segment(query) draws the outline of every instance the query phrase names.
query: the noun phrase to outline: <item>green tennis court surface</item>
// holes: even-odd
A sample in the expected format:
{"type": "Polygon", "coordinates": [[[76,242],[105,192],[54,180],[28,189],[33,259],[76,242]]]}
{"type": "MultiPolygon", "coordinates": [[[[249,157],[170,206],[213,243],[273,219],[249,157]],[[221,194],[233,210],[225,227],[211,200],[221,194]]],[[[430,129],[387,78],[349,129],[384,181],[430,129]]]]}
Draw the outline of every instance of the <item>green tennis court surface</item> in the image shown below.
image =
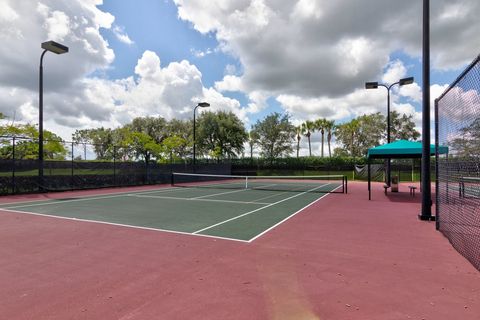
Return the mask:
{"type": "Polygon", "coordinates": [[[277,191],[249,189],[245,188],[235,189],[216,188],[212,186],[208,188],[197,187],[185,188],[178,187],[164,188],[153,190],[75,198],[19,203],[1,204],[0,208],[10,211],[51,216],[55,217],[166,231],[216,237],[250,242],[275,226],[311,204],[335,189],[339,188],[339,184],[331,183],[319,183],[306,191],[301,190],[277,191]],[[314,192],[321,189],[323,192],[314,192]]]}

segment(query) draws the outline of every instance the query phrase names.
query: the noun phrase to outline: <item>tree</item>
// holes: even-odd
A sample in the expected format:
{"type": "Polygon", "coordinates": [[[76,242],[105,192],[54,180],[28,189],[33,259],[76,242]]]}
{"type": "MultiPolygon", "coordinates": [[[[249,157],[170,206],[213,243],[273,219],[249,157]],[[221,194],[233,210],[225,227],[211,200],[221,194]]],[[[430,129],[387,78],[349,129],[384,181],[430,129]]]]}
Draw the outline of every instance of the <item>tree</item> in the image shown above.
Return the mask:
{"type": "Polygon", "coordinates": [[[91,142],[94,146],[94,151],[96,155],[98,160],[108,160],[113,159],[113,131],[109,128],[100,127],[102,128],[88,129],[88,134],[91,140],[91,142]]]}
{"type": "Polygon", "coordinates": [[[131,132],[130,136],[127,139],[128,143],[131,147],[135,154],[137,159],[143,159],[147,165],[152,157],[159,157],[161,152],[161,146],[157,143],[155,141],[152,137],[145,133],[141,132],[131,132]]]}
{"type": "Polygon", "coordinates": [[[311,149],[311,143],[310,136],[311,138],[311,133],[315,128],[315,123],[311,121],[308,120],[301,124],[302,132],[302,134],[307,137],[308,141],[309,149],[309,156],[312,156],[311,149]]]}
{"type": "Polygon", "coordinates": [[[219,111],[217,112],[203,112],[198,119],[197,124],[197,133],[196,142],[201,152],[211,155],[218,159],[226,157],[229,158],[234,157],[242,152],[244,148],[244,144],[247,140],[247,134],[244,126],[240,119],[232,112],[219,111]]]}
{"type": "Polygon", "coordinates": [[[321,132],[321,157],[324,157],[324,144],[325,132],[327,121],[325,118],[320,118],[322,119],[317,119],[315,122],[315,128],[316,130],[321,132]]]}
{"type": "Polygon", "coordinates": [[[339,142],[344,146],[340,148],[340,147],[335,150],[336,155],[342,154],[346,154],[350,156],[359,156],[358,149],[358,144],[357,139],[359,135],[360,129],[360,121],[357,119],[352,119],[351,121],[340,125],[337,128],[336,135],[338,143],[339,142]]]}
{"type": "Polygon", "coordinates": [[[420,137],[420,133],[415,128],[415,124],[412,119],[413,115],[408,116],[404,113],[400,118],[400,114],[396,111],[392,111],[390,114],[391,124],[391,141],[400,140],[416,140],[420,137]]]}
{"type": "Polygon", "coordinates": [[[186,158],[187,156],[191,155],[192,151],[191,151],[193,139],[193,121],[187,121],[175,119],[171,119],[167,124],[166,130],[169,137],[174,138],[175,143],[175,147],[170,150],[178,157],[182,159],[186,158]]]}
{"type": "Polygon", "coordinates": [[[164,139],[161,145],[161,149],[163,154],[165,158],[169,158],[172,160],[178,159],[182,159],[182,156],[185,149],[188,144],[188,142],[182,137],[174,135],[175,136],[171,136],[164,139]]]}
{"type": "Polygon", "coordinates": [[[112,130],[111,134],[112,152],[114,158],[119,159],[124,161],[128,161],[137,158],[136,150],[132,147],[131,143],[131,139],[133,132],[129,125],[125,125],[125,126],[112,130]]]}
{"type": "Polygon", "coordinates": [[[261,155],[266,158],[272,163],[275,158],[288,155],[293,151],[292,144],[295,137],[295,126],[291,124],[289,114],[282,115],[276,112],[257,122],[253,127],[253,130],[259,135],[259,145],[261,149],[261,155]]]}
{"type": "Polygon", "coordinates": [[[296,154],[297,158],[299,158],[300,142],[301,141],[302,129],[301,125],[295,127],[296,141],[297,139],[296,154]]]}
{"type": "Polygon", "coordinates": [[[366,155],[369,148],[379,145],[386,135],[385,132],[386,123],[383,115],[379,113],[368,115],[363,115],[351,120],[350,122],[337,126],[336,133],[337,141],[341,143],[348,154],[353,157],[362,157],[366,155]]]}
{"type": "MultiPolygon", "coordinates": [[[[3,135],[11,137],[3,140],[1,145],[5,144],[6,145],[0,148],[0,155],[3,157],[13,157],[13,145],[11,145],[9,141],[13,141],[13,137],[23,137],[15,140],[15,159],[38,159],[38,139],[39,135],[36,127],[27,123],[26,125],[16,125],[0,126],[0,131],[3,135]],[[4,143],[8,141],[8,144],[4,143]]],[[[44,130],[44,151],[45,159],[64,160],[68,152],[63,144],[63,140],[58,136],[50,131],[44,130]]]]}
{"type": "MultiPolygon", "coordinates": [[[[327,141],[328,147],[329,157],[331,157],[331,144],[332,138],[335,132],[336,128],[335,121],[333,120],[327,120],[325,123],[325,128],[327,131],[327,141]]],[[[322,151],[322,155],[323,157],[323,153],[322,151]]]]}
{"type": "Polygon", "coordinates": [[[258,133],[253,130],[251,130],[248,134],[248,142],[250,149],[250,159],[253,160],[253,150],[256,144],[257,146],[259,138],[259,137],[258,133]]]}
{"type": "Polygon", "coordinates": [[[459,130],[459,134],[455,136],[455,138],[448,143],[451,149],[450,153],[463,158],[474,158],[478,159],[480,154],[480,118],[477,118],[467,126],[464,127],[459,130]]]}
{"type": "MultiPolygon", "coordinates": [[[[87,158],[87,144],[91,143],[90,133],[89,130],[76,130],[72,135],[72,139],[75,144],[82,144],[84,149],[84,160],[88,159],[87,158]]],[[[81,155],[80,158],[81,160],[81,155]]]]}
{"type": "Polygon", "coordinates": [[[156,118],[154,117],[138,117],[134,119],[130,125],[127,125],[132,132],[140,132],[145,134],[149,136],[157,143],[161,143],[167,136],[167,123],[165,119],[161,117],[156,118]]]}

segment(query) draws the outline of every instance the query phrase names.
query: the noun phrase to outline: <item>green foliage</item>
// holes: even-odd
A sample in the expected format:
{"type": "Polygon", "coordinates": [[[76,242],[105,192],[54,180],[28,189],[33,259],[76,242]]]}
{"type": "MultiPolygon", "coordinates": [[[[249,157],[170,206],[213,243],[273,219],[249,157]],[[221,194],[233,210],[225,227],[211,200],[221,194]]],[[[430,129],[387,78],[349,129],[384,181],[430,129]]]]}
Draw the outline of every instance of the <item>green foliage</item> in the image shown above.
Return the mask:
{"type": "MultiPolygon", "coordinates": [[[[343,124],[335,126],[335,135],[341,146],[335,150],[335,155],[347,155],[355,157],[362,157],[366,155],[369,149],[387,141],[386,130],[386,117],[379,113],[363,115],[343,124]]],[[[412,120],[412,116],[401,115],[397,112],[393,111],[391,114],[391,143],[398,139],[411,140],[415,140],[419,138],[420,133],[415,130],[415,125],[412,120]]]]}
{"type": "Polygon", "coordinates": [[[343,148],[335,150],[341,154],[347,154],[353,157],[361,157],[365,156],[369,148],[379,145],[385,132],[385,117],[379,113],[368,115],[364,115],[338,126],[336,132],[337,141],[343,145],[343,148]]]}
{"type": "MultiPolygon", "coordinates": [[[[0,126],[0,133],[5,136],[12,137],[23,137],[15,139],[15,149],[14,151],[12,146],[13,138],[4,138],[0,140],[0,158],[9,158],[13,157],[13,152],[15,152],[15,159],[38,159],[38,131],[36,127],[27,123],[26,125],[16,125],[0,126]]],[[[68,153],[67,149],[64,147],[62,139],[58,136],[50,131],[44,130],[44,159],[63,160],[68,153]]]]}
{"type": "MultiPolygon", "coordinates": [[[[329,156],[330,157],[332,156],[331,149],[331,144],[332,138],[335,133],[337,126],[334,120],[328,120],[324,123],[324,127],[327,132],[327,140],[329,156]]],[[[322,141],[322,151],[323,149],[323,139],[322,141]]],[[[322,158],[323,156],[323,150],[322,152],[322,158]]]]}
{"type": "Polygon", "coordinates": [[[188,145],[188,141],[183,137],[174,135],[175,136],[168,137],[163,140],[161,147],[162,153],[164,158],[170,158],[172,162],[182,159],[182,154],[183,156],[188,145]]]}
{"type": "Polygon", "coordinates": [[[90,138],[90,142],[94,145],[94,150],[96,154],[98,160],[109,160],[113,159],[114,155],[113,144],[113,133],[112,129],[108,128],[101,127],[96,129],[88,129],[88,137],[90,138]]]}
{"type": "Polygon", "coordinates": [[[230,112],[218,111],[220,112],[203,112],[200,116],[197,123],[197,131],[196,142],[201,153],[208,154],[217,159],[228,158],[233,158],[242,153],[244,146],[244,142],[246,142],[248,137],[244,125],[238,117],[234,113],[230,112]]]}
{"type": "Polygon", "coordinates": [[[316,123],[308,120],[301,124],[301,131],[304,136],[307,137],[309,149],[309,156],[312,156],[311,149],[311,141],[310,139],[312,131],[316,129],[316,123]]]}
{"type": "Polygon", "coordinates": [[[283,116],[276,112],[261,120],[260,120],[253,126],[253,130],[259,135],[259,145],[261,149],[261,153],[260,154],[271,162],[275,159],[284,156],[288,156],[293,150],[292,144],[296,134],[295,127],[291,124],[290,119],[288,114],[283,115],[283,116]]]}
{"type": "Polygon", "coordinates": [[[352,119],[350,122],[342,124],[337,127],[336,136],[337,142],[339,142],[342,146],[335,149],[335,155],[352,156],[360,156],[359,146],[360,142],[359,135],[360,137],[360,121],[357,119],[352,119]]]}
{"type": "Polygon", "coordinates": [[[258,144],[260,138],[258,134],[258,133],[253,130],[251,130],[248,134],[248,142],[250,150],[250,158],[253,159],[253,151],[254,147],[258,144]]]}
{"type": "Polygon", "coordinates": [[[134,152],[137,159],[143,158],[147,164],[153,156],[159,158],[162,150],[161,145],[156,142],[152,137],[147,134],[143,132],[132,132],[129,136],[126,141],[134,152]]]}
{"type": "Polygon", "coordinates": [[[154,118],[156,117],[138,117],[133,119],[132,123],[126,126],[133,132],[139,132],[149,136],[157,143],[161,143],[167,136],[167,122],[164,118],[160,117],[154,118]]]}
{"type": "MultiPolygon", "coordinates": [[[[327,120],[324,118],[319,118],[321,119],[317,119],[314,123],[314,127],[316,131],[320,131],[321,135],[321,155],[323,158],[324,154],[324,149],[325,133],[325,129],[327,120]]],[[[310,155],[311,157],[311,153],[310,151],[310,155]]]]}
{"type": "Polygon", "coordinates": [[[480,118],[477,118],[469,125],[459,130],[460,134],[449,143],[450,152],[456,156],[464,158],[474,158],[478,159],[480,152],[480,118]]]}
{"type": "Polygon", "coordinates": [[[411,140],[416,141],[420,137],[420,133],[415,128],[415,124],[413,120],[412,121],[413,115],[408,116],[404,114],[401,116],[397,111],[393,111],[390,113],[391,129],[391,141],[393,142],[397,140],[411,140]]]}
{"type": "Polygon", "coordinates": [[[296,157],[298,158],[299,156],[300,144],[302,133],[302,129],[301,125],[296,127],[295,128],[295,132],[297,144],[296,145],[296,157]]]}

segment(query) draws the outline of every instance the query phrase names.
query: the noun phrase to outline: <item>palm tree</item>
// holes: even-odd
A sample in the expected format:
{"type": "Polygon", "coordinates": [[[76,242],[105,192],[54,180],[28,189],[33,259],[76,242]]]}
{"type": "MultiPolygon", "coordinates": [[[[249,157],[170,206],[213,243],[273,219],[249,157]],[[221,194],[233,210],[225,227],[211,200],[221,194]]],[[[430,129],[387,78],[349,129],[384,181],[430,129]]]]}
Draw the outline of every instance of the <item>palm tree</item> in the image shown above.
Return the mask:
{"type": "Polygon", "coordinates": [[[300,124],[299,126],[295,127],[296,131],[297,147],[297,159],[299,156],[300,143],[302,131],[302,127],[300,124]]]}
{"type": "Polygon", "coordinates": [[[331,157],[331,141],[333,136],[336,129],[335,121],[333,120],[327,120],[325,123],[325,128],[327,131],[327,141],[328,147],[329,157],[331,157]]]}
{"type": "Polygon", "coordinates": [[[301,128],[303,135],[305,135],[306,136],[308,140],[309,150],[309,156],[312,156],[311,149],[311,143],[310,139],[311,135],[311,131],[314,130],[315,127],[314,122],[308,120],[301,124],[301,128]]]}
{"type": "Polygon", "coordinates": [[[315,122],[315,128],[316,130],[321,132],[321,157],[324,157],[324,137],[326,125],[327,120],[324,118],[320,118],[322,119],[317,119],[315,122]]]}

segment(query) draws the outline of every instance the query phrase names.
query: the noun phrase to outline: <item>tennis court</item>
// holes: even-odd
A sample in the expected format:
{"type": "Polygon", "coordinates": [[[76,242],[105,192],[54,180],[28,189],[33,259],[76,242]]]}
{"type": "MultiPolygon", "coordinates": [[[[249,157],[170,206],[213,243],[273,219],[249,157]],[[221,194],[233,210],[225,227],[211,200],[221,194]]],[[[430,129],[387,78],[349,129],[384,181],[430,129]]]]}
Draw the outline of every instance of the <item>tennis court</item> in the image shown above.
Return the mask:
{"type": "Polygon", "coordinates": [[[246,242],[251,242],[330,193],[337,192],[347,192],[345,176],[287,177],[251,177],[185,174],[173,174],[172,179],[172,186],[132,192],[120,192],[113,194],[38,201],[8,203],[0,205],[3,210],[8,211],[82,221],[100,223],[193,235],[213,237],[246,242]]]}

